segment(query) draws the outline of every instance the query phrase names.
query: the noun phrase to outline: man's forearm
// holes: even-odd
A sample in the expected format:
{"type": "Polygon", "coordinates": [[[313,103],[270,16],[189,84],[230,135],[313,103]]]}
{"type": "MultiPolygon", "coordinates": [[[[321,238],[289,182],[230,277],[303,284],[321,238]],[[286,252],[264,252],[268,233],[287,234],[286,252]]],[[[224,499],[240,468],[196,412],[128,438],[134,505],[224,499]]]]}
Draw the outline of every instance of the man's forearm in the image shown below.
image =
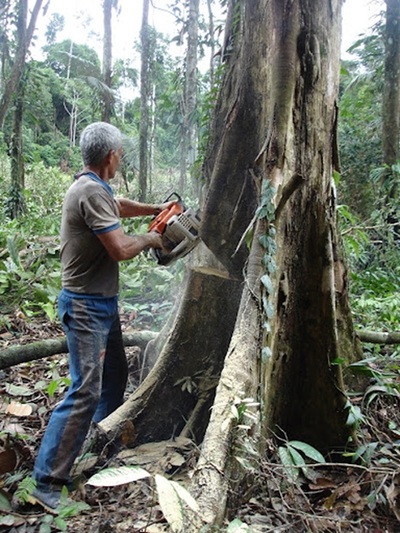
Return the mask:
{"type": "Polygon", "coordinates": [[[159,214],[162,209],[160,205],[154,204],[147,204],[138,202],[123,198],[125,199],[119,199],[117,200],[119,207],[120,214],[121,218],[141,216],[151,215],[155,215],[159,214]]]}
{"type": "Polygon", "coordinates": [[[116,261],[121,261],[133,258],[147,248],[160,248],[162,245],[161,235],[157,233],[153,232],[132,236],[124,234],[123,229],[120,227],[115,230],[97,235],[110,256],[110,257],[116,261]]]}

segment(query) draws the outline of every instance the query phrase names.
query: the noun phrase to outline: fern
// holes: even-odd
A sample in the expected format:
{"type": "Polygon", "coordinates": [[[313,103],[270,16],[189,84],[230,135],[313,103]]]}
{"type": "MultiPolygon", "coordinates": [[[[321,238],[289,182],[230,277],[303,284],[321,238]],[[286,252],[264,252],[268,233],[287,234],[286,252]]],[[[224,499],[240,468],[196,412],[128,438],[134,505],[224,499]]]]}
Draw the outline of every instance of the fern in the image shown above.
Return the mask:
{"type": "Polygon", "coordinates": [[[15,493],[15,498],[19,501],[24,503],[28,502],[29,498],[33,491],[36,487],[36,482],[31,476],[27,476],[20,482],[17,489],[15,493]]]}

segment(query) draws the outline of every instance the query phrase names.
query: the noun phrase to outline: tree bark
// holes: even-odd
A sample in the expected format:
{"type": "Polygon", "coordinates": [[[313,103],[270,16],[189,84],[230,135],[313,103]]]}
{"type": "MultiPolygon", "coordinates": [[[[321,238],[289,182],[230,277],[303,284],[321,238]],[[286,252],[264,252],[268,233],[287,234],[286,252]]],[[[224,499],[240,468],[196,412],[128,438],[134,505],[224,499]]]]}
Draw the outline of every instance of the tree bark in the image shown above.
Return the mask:
{"type": "MultiPolygon", "coordinates": [[[[267,360],[264,370],[260,400],[265,406],[260,424],[265,436],[281,433],[282,438],[303,440],[325,451],[344,446],[353,431],[346,426],[345,397],[340,369],[334,362],[339,350],[338,328],[346,324],[345,335],[350,335],[349,345],[354,346],[351,319],[347,302],[340,302],[341,320],[337,320],[337,289],[343,301],[349,296],[344,288],[345,265],[340,262],[340,243],[337,238],[334,199],[331,188],[332,170],[337,159],[334,147],[338,82],[340,2],[312,3],[305,1],[286,2],[262,0],[241,4],[241,13],[233,1],[234,18],[238,25],[226,41],[235,47],[231,52],[233,68],[224,81],[235,93],[235,104],[232,110],[216,117],[226,117],[225,127],[228,131],[252,105],[245,106],[244,94],[249,94],[257,115],[247,114],[241,128],[241,138],[235,141],[239,159],[248,129],[259,134],[251,138],[258,152],[249,166],[251,176],[262,175],[276,187],[277,247],[275,289],[270,292],[276,315],[271,321],[267,314],[262,318],[266,333],[265,354],[255,340],[260,332],[260,303],[250,313],[246,305],[246,283],[235,330],[217,391],[212,413],[191,489],[200,504],[200,515],[191,518],[187,531],[197,531],[203,522],[221,525],[232,488],[244,479],[233,459],[237,422],[230,411],[235,404],[235,395],[250,393],[260,377],[257,373],[257,356],[267,360]],[[241,352],[241,347],[248,347],[231,366],[230,359],[241,352]],[[242,54],[236,52],[242,37],[242,54]],[[244,343],[234,341],[243,333],[244,343]],[[235,87],[236,75],[241,80],[235,87]],[[268,347],[273,355],[268,359],[268,347]]],[[[218,213],[219,183],[211,182],[209,196],[213,200],[207,206],[204,226],[211,232],[205,235],[206,242],[229,268],[229,254],[225,253],[211,224],[218,213]]],[[[259,300],[257,286],[249,283],[247,302],[259,300]]],[[[255,237],[247,268],[252,272],[254,248],[257,242],[255,237]]],[[[260,264],[255,261],[254,270],[260,277],[260,264]]],[[[226,144],[216,143],[221,152],[227,150],[226,144]]],[[[231,182],[225,189],[232,193],[231,182]]]]}
{"type": "Polygon", "coordinates": [[[389,167],[395,164],[399,159],[400,125],[400,0],[386,0],[385,50],[384,80],[383,101],[383,119],[382,130],[383,163],[389,167]]]}
{"type": "MultiPolygon", "coordinates": [[[[4,122],[10,103],[22,76],[26,58],[30,43],[32,39],[36,24],[37,19],[43,0],[36,0],[31,13],[31,17],[22,42],[19,42],[16,52],[13,65],[9,74],[0,102],[0,129],[4,127],[4,122]]],[[[19,4],[27,13],[28,5],[28,0],[19,0],[19,4]]]]}
{"type": "MultiPolygon", "coordinates": [[[[331,180],[336,158],[335,148],[339,63],[340,0],[327,0],[316,3],[311,0],[232,0],[223,54],[225,64],[224,77],[216,108],[204,170],[208,191],[203,213],[201,235],[209,250],[200,264],[191,264],[186,287],[175,320],[155,343],[162,346],[160,355],[145,381],[124,405],[100,424],[112,437],[121,432],[127,419],[135,429],[131,443],[170,438],[174,434],[190,434],[200,441],[207,428],[191,491],[200,503],[200,515],[186,526],[185,531],[199,531],[204,521],[210,526],[222,523],[232,487],[244,478],[233,457],[240,440],[238,422],[248,394],[263,406],[255,413],[254,444],[262,452],[263,437],[279,434],[286,438],[302,440],[325,451],[344,446],[352,432],[346,425],[345,396],[340,368],[334,361],[340,356],[338,327],[349,324],[345,334],[352,338],[351,317],[344,316],[337,320],[337,290],[343,299],[348,295],[344,289],[345,264],[335,269],[340,259],[340,243],[336,235],[335,201],[331,180]],[[258,211],[261,180],[276,187],[276,258],[265,253],[261,261],[259,245],[273,239],[273,232],[258,211]],[[270,301],[265,304],[267,294],[260,295],[259,279],[266,271],[271,278],[270,301]],[[249,257],[245,236],[254,225],[256,229],[249,257]],[[223,266],[217,275],[210,263],[214,255],[223,266]],[[209,408],[219,381],[209,421],[209,408]],[[271,317],[268,304],[276,311],[271,317]]],[[[345,315],[350,309],[341,303],[341,310],[345,315]]]]}
{"type": "Polygon", "coordinates": [[[232,281],[215,263],[211,255],[206,249],[206,265],[203,259],[201,265],[193,265],[187,275],[186,288],[177,313],[171,317],[171,321],[163,328],[155,350],[150,344],[146,351],[145,359],[151,359],[153,366],[144,382],[122,406],[101,423],[102,428],[113,438],[123,431],[126,420],[132,421],[135,429],[131,444],[169,439],[182,433],[191,437],[197,442],[201,442],[208,422],[210,409],[234,325],[242,287],[240,282],[232,281]],[[159,344],[162,350],[157,353],[159,344]],[[191,415],[195,412],[195,418],[191,415]]]}
{"type": "Polygon", "coordinates": [[[384,345],[400,344],[400,332],[378,332],[363,330],[357,330],[356,334],[360,340],[365,343],[381,344],[384,345]]]}
{"type": "Polygon", "coordinates": [[[220,380],[218,386],[210,420],[201,450],[201,454],[192,479],[191,491],[202,510],[197,516],[190,516],[190,521],[187,525],[187,531],[199,531],[203,524],[221,524],[227,512],[234,511],[237,499],[232,498],[238,485],[244,477],[237,459],[232,454],[233,449],[239,450],[245,443],[247,431],[238,429],[239,424],[254,425],[244,416],[253,413],[259,425],[259,409],[247,406],[245,398],[249,398],[257,402],[259,391],[260,361],[259,354],[262,343],[260,278],[262,274],[262,260],[263,252],[258,239],[265,231],[263,224],[259,221],[249,258],[246,277],[234,332],[231,339],[220,380]],[[240,415],[242,408],[246,415],[240,415]]]}
{"type": "MultiPolygon", "coordinates": [[[[7,210],[12,219],[18,218],[22,213],[24,209],[23,189],[25,184],[24,175],[23,142],[22,130],[26,76],[26,68],[24,64],[21,70],[21,76],[17,84],[17,89],[14,101],[14,110],[13,131],[11,141],[11,184],[9,202],[7,206],[7,210]]],[[[27,18],[27,5],[21,1],[19,8],[17,27],[18,40],[19,46],[24,46],[27,18]]]]}
{"type": "Polygon", "coordinates": [[[180,191],[182,195],[186,192],[187,182],[187,168],[192,166],[195,160],[195,114],[197,102],[197,57],[198,37],[199,15],[199,0],[190,0],[188,7],[187,51],[185,61],[185,77],[184,92],[182,104],[182,120],[181,143],[180,180],[180,191]]]}
{"type": "MultiPolygon", "coordinates": [[[[59,354],[68,353],[67,343],[65,337],[58,337],[60,338],[47,339],[35,342],[25,345],[13,345],[3,349],[0,352],[0,369],[5,369],[23,363],[59,354]]],[[[124,346],[137,346],[143,350],[151,340],[156,339],[157,333],[149,331],[142,331],[123,335],[124,346]]]]}
{"type": "Polygon", "coordinates": [[[105,85],[109,90],[104,90],[102,116],[102,120],[109,123],[111,118],[112,104],[111,90],[112,70],[112,11],[114,0],[103,0],[103,25],[104,29],[103,42],[103,81],[105,85]]]}
{"type": "Polygon", "coordinates": [[[140,124],[139,139],[140,143],[139,164],[139,191],[138,200],[142,202],[146,201],[147,193],[148,166],[149,156],[148,144],[149,128],[149,109],[150,87],[149,73],[150,51],[150,42],[148,18],[149,14],[149,0],[143,0],[142,24],[140,37],[141,39],[141,63],[140,86],[140,124]]]}
{"type": "Polygon", "coordinates": [[[276,121],[265,153],[265,164],[272,178],[279,176],[283,186],[290,175],[302,176],[303,184],[292,194],[277,224],[277,289],[275,301],[275,313],[270,340],[273,355],[266,368],[265,381],[267,392],[264,426],[267,434],[278,433],[282,439],[296,439],[309,443],[324,452],[345,447],[353,431],[347,425],[346,397],[340,366],[334,363],[336,359],[347,355],[340,350],[337,316],[337,290],[346,298],[343,288],[346,271],[343,264],[337,265],[339,243],[337,233],[335,195],[332,179],[336,159],[335,148],[339,68],[341,1],[315,3],[303,0],[293,2],[287,10],[282,9],[280,1],[275,0],[272,18],[278,41],[272,75],[276,85],[286,88],[283,96],[276,92],[274,96],[276,121]]]}
{"type": "Polygon", "coordinates": [[[382,178],[382,182],[385,187],[387,208],[388,235],[389,239],[393,237],[398,241],[400,237],[400,225],[397,206],[397,198],[399,187],[397,174],[392,167],[399,161],[400,139],[400,0],[386,0],[385,48],[384,83],[382,105],[382,143],[384,172],[382,178]]]}

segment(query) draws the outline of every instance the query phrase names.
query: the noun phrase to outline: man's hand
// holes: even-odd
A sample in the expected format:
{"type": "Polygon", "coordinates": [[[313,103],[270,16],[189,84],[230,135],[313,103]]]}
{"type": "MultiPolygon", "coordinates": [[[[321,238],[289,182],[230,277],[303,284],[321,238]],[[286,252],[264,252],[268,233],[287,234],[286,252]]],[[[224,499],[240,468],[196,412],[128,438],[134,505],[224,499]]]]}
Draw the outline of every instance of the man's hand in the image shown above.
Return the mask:
{"type": "Polygon", "coordinates": [[[148,247],[151,248],[159,249],[163,249],[162,236],[158,232],[152,231],[148,233],[148,235],[151,239],[150,243],[148,247]]]}
{"type": "Polygon", "coordinates": [[[169,209],[174,205],[178,203],[175,199],[174,201],[169,201],[161,204],[157,206],[159,211],[160,212],[156,214],[158,214],[166,209],[169,209]]]}
{"type": "Polygon", "coordinates": [[[122,218],[153,215],[158,215],[162,211],[173,206],[178,201],[170,201],[160,204],[146,204],[127,199],[118,199],[117,202],[119,209],[121,219],[122,218]]]}

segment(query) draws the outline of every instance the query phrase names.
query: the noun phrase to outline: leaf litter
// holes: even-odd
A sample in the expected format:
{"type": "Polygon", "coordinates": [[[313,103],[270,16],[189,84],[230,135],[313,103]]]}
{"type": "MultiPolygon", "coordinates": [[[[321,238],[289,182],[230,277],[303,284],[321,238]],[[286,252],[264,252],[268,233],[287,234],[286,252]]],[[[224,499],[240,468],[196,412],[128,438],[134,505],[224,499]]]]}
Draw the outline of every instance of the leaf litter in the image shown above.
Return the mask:
{"type": "MultiPolygon", "coordinates": [[[[265,456],[260,459],[256,472],[253,467],[237,489],[233,489],[228,498],[228,517],[219,531],[246,531],[250,533],[294,533],[313,532],[400,533],[400,402],[398,398],[381,395],[369,404],[365,414],[366,422],[359,428],[360,438],[365,445],[371,444],[373,451],[367,463],[335,462],[314,466],[308,465],[295,482],[290,481],[279,458],[278,448],[271,442],[267,443],[265,456]]],[[[110,532],[153,533],[172,531],[166,520],[157,495],[155,478],[163,489],[163,500],[169,491],[160,475],[187,488],[198,454],[198,449],[190,439],[178,439],[158,443],[148,443],[132,449],[123,449],[110,458],[88,451],[79,461],[75,470],[81,477],[81,482],[73,496],[74,501],[88,503],[91,508],[67,520],[68,532],[106,533],[110,532]],[[114,468],[122,476],[127,475],[126,482],[112,486],[92,486],[84,484],[88,479],[106,468],[114,468]],[[131,481],[127,470],[134,465],[148,472],[152,475],[131,481]]],[[[31,472],[41,439],[53,408],[63,397],[65,386],[61,378],[67,376],[68,369],[66,357],[58,356],[19,365],[0,372],[0,532],[25,533],[62,530],[53,525],[46,529],[46,515],[24,515],[13,510],[11,504],[12,496],[21,480],[31,472]],[[51,369],[56,367],[60,380],[59,385],[49,397],[48,389],[55,376],[51,369]]],[[[25,323],[19,315],[15,320],[14,329],[0,332],[0,348],[13,344],[22,344],[61,334],[56,326],[46,323],[25,323]]],[[[127,348],[128,363],[131,369],[138,370],[139,349],[127,348]]],[[[137,380],[132,371],[127,395],[137,386],[137,380]]]]}

